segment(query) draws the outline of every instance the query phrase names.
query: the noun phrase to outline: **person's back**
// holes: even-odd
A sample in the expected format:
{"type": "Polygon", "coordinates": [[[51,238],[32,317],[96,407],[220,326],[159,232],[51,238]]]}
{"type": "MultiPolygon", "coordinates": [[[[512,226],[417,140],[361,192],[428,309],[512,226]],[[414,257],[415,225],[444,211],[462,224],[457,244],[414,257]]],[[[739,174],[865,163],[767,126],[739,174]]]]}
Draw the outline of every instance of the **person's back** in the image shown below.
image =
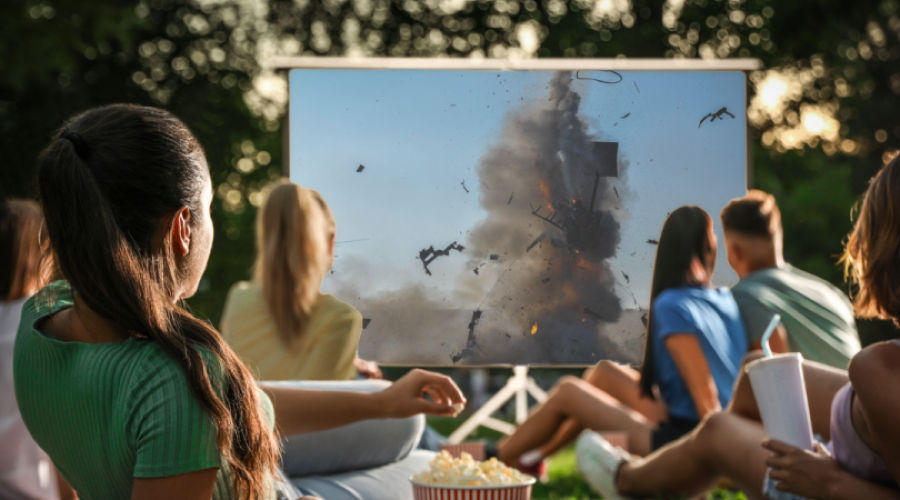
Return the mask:
{"type": "MultiPolygon", "coordinates": [[[[72,305],[71,290],[65,282],[57,282],[45,288],[25,304],[15,348],[15,385],[22,415],[35,439],[54,459],[56,465],[82,499],[129,498],[135,478],[168,476],[201,469],[220,467],[220,454],[217,448],[215,425],[209,414],[191,393],[185,372],[155,342],[131,338],[116,342],[89,343],[61,341],[43,333],[41,327],[44,319],[72,305]]],[[[216,499],[231,498],[230,485],[221,468],[216,481],[216,499]]]]}
{"type": "Polygon", "coordinates": [[[700,420],[693,399],[686,382],[665,345],[666,339],[671,335],[690,333],[696,338],[703,352],[721,406],[726,407],[731,398],[732,387],[739,373],[741,360],[747,351],[747,343],[737,306],[728,289],[699,286],[684,286],[669,289],[660,294],[653,303],[654,317],[651,325],[655,346],[654,369],[658,386],[671,416],[688,421],[696,422],[700,420]]]}
{"type": "Polygon", "coordinates": [[[362,315],[349,304],[320,291],[324,277],[331,270],[334,260],[336,221],[328,205],[319,193],[286,180],[280,180],[270,190],[256,216],[256,252],[252,281],[233,284],[226,300],[220,327],[227,342],[260,380],[351,380],[360,375],[380,379],[381,372],[374,363],[358,359],[357,352],[362,326],[362,315]]]}
{"type": "Polygon", "coordinates": [[[758,270],[744,277],[732,289],[742,315],[750,342],[758,341],[775,311],[779,314],[788,333],[787,339],[790,350],[800,352],[805,358],[840,368],[846,368],[852,356],[860,350],[860,346],[852,306],[849,300],[837,287],[818,277],[785,263],[782,267],[758,270]]]}
{"type": "Polygon", "coordinates": [[[361,330],[362,317],[360,313],[351,306],[328,294],[318,294],[302,333],[294,342],[287,346],[264,302],[261,287],[251,282],[239,282],[232,287],[227,299],[221,323],[221,330],[225,340],[260,380],[347,380],[355,378],[357,373],[354,363],[361,330]]]}
{"type": "Polygon", "coordinates": [[[775,313],[781,315],[781,323],[770,342],[773,351],[791,350],[800,353],[807,359],[846,370],[850,359],[860,348],[852,307],[847,297],[836,287],[822,279],[786,264],[782,255],[783,232],[780,212],[773,196],[758,190],[750,190],[746,196],[732,200],[722,210],[721,217],[724,230],[729,262],[741,279],[731,290],[740,308],[750,345],[759,349],[762,334],[775,313]]]}

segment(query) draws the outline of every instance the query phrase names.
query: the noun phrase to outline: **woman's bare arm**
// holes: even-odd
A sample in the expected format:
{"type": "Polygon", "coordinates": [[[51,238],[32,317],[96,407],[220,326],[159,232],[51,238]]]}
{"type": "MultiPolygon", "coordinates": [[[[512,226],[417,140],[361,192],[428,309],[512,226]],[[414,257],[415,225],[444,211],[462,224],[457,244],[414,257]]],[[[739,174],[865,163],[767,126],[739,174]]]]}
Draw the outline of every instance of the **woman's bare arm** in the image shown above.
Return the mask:
{"type": "Polygon", "coordinates": [[[271,399],[275,408],[276,424],[281,434],[287,436],[337,427],[365,419],[382,418],[401,418],[423,413],[447,416],[453,416],[459,412],[467,400],[450,377],[419,369],[413,370],[386,389],[377,393],[367,393],[347,391],[331,391],[261,386],[271,399]],[[424,398],[425,394],[431,397],[431,402],[424,398]]]}
{"type": "Polygon", "coordinates": [[[214,491],[215,481],[218,469],[212,468],[175,475],[157,478],[136,478],[133,486],[131,500],[156,500],[160,499],[171,500],[210,500],[214,491]]]}
{"type": "Polygon", "coordinates": [[[900,427],[897,422],[900,411],[900,346],[892,342],[882,342],[868,347],[859,353],[852,359],[848,372],[856,396],[853,403],[861,413],[865,422],[864,429],[854,417],[854,424],[864,441],[879,454],[886,464],[896,484],[900,485],[900,427]]]}
{"type": "Polygon", "coordinates": [[[687,333],[671,334],[664,339],[665,345],[671,356],[694,401],[694,404],[700,419],[715,411],[722,410],[718,398],[718,392],[706,359],[696,335],[687,333]]]}

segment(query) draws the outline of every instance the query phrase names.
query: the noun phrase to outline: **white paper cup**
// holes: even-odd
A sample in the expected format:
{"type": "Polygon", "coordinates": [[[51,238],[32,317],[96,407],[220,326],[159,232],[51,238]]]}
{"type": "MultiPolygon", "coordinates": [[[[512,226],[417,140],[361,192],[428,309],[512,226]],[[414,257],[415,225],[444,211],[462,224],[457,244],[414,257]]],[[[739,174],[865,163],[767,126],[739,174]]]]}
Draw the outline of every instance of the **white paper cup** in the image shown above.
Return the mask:
{"type": "Polygon", "coordinates": [[[802,368],[802,356],[798,353],[784,353],[756,360],[746,365],[745,369],[749,376],[751,384],[766,432],[772,438],[802,449],[813,450],[813,437],[808,402],[802,368]]]}

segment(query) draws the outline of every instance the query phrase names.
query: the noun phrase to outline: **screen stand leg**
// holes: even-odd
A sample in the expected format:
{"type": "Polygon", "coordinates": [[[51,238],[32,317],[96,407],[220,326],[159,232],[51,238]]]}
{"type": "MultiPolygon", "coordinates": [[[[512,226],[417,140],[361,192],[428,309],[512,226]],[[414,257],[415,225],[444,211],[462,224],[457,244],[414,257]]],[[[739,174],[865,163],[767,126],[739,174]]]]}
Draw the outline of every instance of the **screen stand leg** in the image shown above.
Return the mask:
{"type": "Polygon", "coordinates": [[[512,368],[513,374],[502,388],[487,401],[448,437],[448,443],[457,444],[461,442],[479,426],[487,427],[508,435],[515,431],[516,426],[512,424],[492,417],[491,415],[502,407],[506,402],[515,396],[515,415],[516,423],[522,423],[527,416],[527,397],[529,393],[540,404],[548,398],[546,392],[539,387],[532,378],[528,376],[528,367],[524,365],[517,365],[512,368]]]}

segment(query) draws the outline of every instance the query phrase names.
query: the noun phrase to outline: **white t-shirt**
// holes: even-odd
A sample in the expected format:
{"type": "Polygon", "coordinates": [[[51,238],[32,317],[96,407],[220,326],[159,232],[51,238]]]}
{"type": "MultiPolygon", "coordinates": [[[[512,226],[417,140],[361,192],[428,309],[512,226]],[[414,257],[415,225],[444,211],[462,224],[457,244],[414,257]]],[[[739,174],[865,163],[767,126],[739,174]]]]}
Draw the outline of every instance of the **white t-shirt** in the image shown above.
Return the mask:
{"type": "Polygon", "coordinates": [[[43,500],[57,499],[58,495],[51,461],[31,437],[21,418],[15,396],[13,377],[13,351],[23,305],[27,298],[11,301],[0,301],[0,498],[31,498],[43,500]]]}

